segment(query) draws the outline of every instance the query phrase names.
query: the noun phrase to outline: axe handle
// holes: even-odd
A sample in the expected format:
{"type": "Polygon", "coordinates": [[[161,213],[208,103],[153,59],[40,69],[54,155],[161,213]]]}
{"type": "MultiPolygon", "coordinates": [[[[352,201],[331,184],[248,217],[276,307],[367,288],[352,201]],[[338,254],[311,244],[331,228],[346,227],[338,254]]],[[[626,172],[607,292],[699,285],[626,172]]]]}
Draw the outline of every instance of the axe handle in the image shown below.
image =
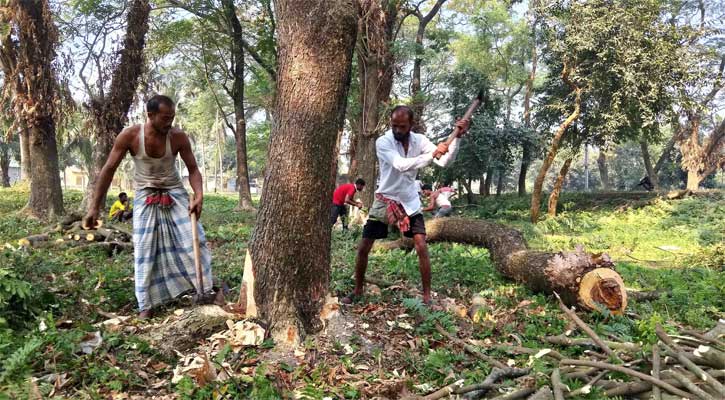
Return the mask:
{"type": "Polygon", "coordinates": [[[201,295],[204,291],[203,282],[203,274],[201,262],[201,257],[200,250],[198,226],[196,213],[191,213],[190,215],[192,227],[193,251],[194,255],[195,268],[197,280],[197,285],[196,289],[197,295],[201,295]]]}
{"type": "MultiPolygon", "coordinates": [[[[477,97],[469,106],[462,119],[466,120],[467,118],[469,121],[472,115],[481,104],[481,100],[477,97]]],[[[445,143],[448,145],[450,145],[460,132],[460,129],[458,127],[454,127],[452,132],[446,140],[445,143]]]]}

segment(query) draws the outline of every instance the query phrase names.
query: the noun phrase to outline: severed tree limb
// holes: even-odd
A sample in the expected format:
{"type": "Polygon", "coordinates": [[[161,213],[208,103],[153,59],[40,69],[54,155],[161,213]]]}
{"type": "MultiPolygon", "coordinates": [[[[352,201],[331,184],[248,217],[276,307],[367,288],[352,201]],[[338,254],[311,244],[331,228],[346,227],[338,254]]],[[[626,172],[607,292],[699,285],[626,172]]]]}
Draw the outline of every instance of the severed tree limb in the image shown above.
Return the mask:
{"type": "Polygon", "coordinates": [[[452,393],[457,394],[464,394],[469,392],[490,390],[497,387],[496,382],[505,378],[517,378],[526,375],[530,372],[530,369],[526,369],[510,368],[502,369],[494,367],[487,377],[482,383],[465,386],[459,388],[452,393]]]}
{"type": "Polygon", "coordinates": [[[576,397],[580,395],[585,395],[589,393],[594,385],[611,371],[605,370],[601,372],[590,381],[580,388],[570,392],[566,394],[566,398],[572,397],[576,397]]]}
{"type": "Polygon", "coordinates": [[[623,373],[651,383],[673,394],[687,398],[692,396],[691,394],[681,390],[661,380],[632,369],[607,363],[585,360],[566,359],[561,361],[561,365],[575,365],[593,367],[623,373]]]}
{"type": "MultiPolygon", "coordinates": [[[[549,343],[564,346],[574,346],[578,345],[585,346],[598,346],[592,340],[584,338],[571,338],[561,335],[545,337],[544,340],[549,343]]],[[[635,353],[641,351],[641,347],[636,344],[628,342],[621,342],[607,341],[603,341],[611,348],[613,348],[619,351],[630,352],[635,353]]]]}
{"type": "MultiPolygon", "coordinates": [[[[605,396],[610,397],[624,397],[633,396],[653,390],[656,386],[648,382],[642,381],[623,382],[615,381],[601,381],[596,385],[605,389],[605,396]]],[[[662,381],[678,388],[683,388],[682,384],[678,381],[674,379],[663,379],[662,381]]]]}
{"type": "Polygon", "coordinates": [[[714,389],[719,393],[725,394],[725,387],[710,375],[685,356],[682,350],[664,331],[661,325],[658,324],[655,329],[657,335],[663,343],[663,346],[667,352],[667,354],[677,358],[684,367],[696,374],[696,376],[714,389]]]}
{"type": "Polygon", "coordinates": [[[515,400],[522,399],[531,394],[535,392],[535,388],[524,388],[509,394],[496,397],[495,397],[491,400],[515,400]]]}
{"type": "MultiPolygon", "coordinates": [[[[652,349],[652,376],[656,379],[660,379],[660,364],[659,347],[656,343],[652,349]]],[[[654,386],[652,389],[653,400],[662,400],[661,391],[660,387],[654,386]]]]}
{"type": "Polygon", "coordinates": [[[549,357],[556,360],[561,360],[565,357],[555,350],[551,349],[538,349],[519,346],[501,345],[497,345],[493,347],[497,350],[503,351],[514,354],[527,354],[535,356],[541,354],[540,357],[549,357]]]}
{"type": "Polygon", "coordinates": [[[706,392],[701,389],[696,385],[689,379],[678,371],[678,367],[671,370],[671,375],[674,379],[678,381],[686,388],[691,392],[696,395],[703,400],[716,400],[706,392]]]}
{"type": "Polygon", "coordinates": [[[559,307],[570,319],[576,323],[578,327],[588,335],[607,355],[621,362],[621,360],[612,350],[585,322],[578,317],[576,313],[564,304],[561,298],[555,291],[554,293],[559,303],[559,307]]]}
{"type": "Polygon", "coordinates": [[[448,332],[439,324],[436,324],[436,330],[442,335],[452,342],[464,348],[468,352],[478,357],[487,362],[493,366],[502,369],[509,369],[509,367],[501,362],[489,356],[484,354],[471,345],[467,344],[461,340],[454,337],[448,332]]]}
{"type": "Polygon", "coordinates": [[[725,353],[718,350],[713,347],[707,346],[700,346],[693,352],[693,356],[707,362],[710,365],[718,369],[725,369],[725,353]]]}
{"type": "Polygon", "coordinates": [[[421,397],[420,400],[436,400],[444,398],[449,396],[454,393],[456,389],[460,388],[464,381],[463,380],[459,380],[438,390],[428,395],[421,397]]]}
{"type": "Polygon", "coordinates": [[[527,400],[554,400],[553,394],[551,388],[546,385],[541,387],[538,391],[528,398],[527,400]]]}
{"type": "Polygon", "coordinates": [[[713,338],[705,336],[705,335],[695,331],[691,330],[684,330],[683,333],[687,334],[701,340],[702,341],[708,344],[709,344],[721,347],[721,348],[725,348],[725,342],[722,341],[716,338],[713,338]]]}
{"type": "Polygon", "coordinates": [[[554,368],[551,375],[551,380],[553,389],[554,399],[557,400],[564,400],[564,389],[566,389],[561,380],[561,376],[559,368],[554,368]]]}

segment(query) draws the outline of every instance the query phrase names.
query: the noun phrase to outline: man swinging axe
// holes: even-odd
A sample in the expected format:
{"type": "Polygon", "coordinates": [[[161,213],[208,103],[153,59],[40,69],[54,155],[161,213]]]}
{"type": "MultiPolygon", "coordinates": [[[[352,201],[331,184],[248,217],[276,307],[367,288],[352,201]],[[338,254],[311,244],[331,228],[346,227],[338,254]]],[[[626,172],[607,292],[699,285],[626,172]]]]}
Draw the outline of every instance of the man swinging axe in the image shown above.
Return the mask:
{"type": "Polygon", "coordinates": [[[395,107],[392,111],[390,119],[391,129],[376,140],[376,152],[379,163],[380,179],[375,195],[375,199],[369,210],[369,217],[362,234],[362,239],[358,247],[355,268],[355,288],[352,294],[340,300],[343,304],[349,304],[363,294],[365,273],[368,265],[368,256],[376,239],[387,238],[388,224],[396,224],[405,237],[413,238],[418,257],[423,289],[423,302],[431,305],[431,279],[430,258],[427,250],[425,225],[416,180],[417,171],[433,162],[442,167],[446,166],[455,159],[458,148],[459,138],[467,132],[472,114],[481,102],[483,94],[481,93],[462,119],[457,121],[453,132],[446,141],[435,145],[424,135],[411,132],[414,115],[411,108],[401,105],[395,107]]]}
{"type": "Polygon", "coordinates": [[[99,175],[87,214],[84,219],[84,226],[95,227],[99,211],[116,170],[127,153],[131,153],[135,166],[133,181],[135,191],[133,221],[134,268],[135,272],[135,291],[141,318],[148,318],[152,308],[193,290],[197,290],[197,297],[208,293],[212,290],[211,257],[201,224],[195,221],[202,213],[203,195],[202,177],[197,165],[187,133],[171,126],[176,115],[174,102],[168,96],[154,95],[146,104],[148,118],[146,122],[126,128],[116,138],[111,152],[99,175]],[[189,182],[195,195],[191,201],[176,167],[176,155],[181,156],[189,172],[189,182]],[[201,276],[197,276],[194,252],[196,245],[193,222],[199,230],[198,254],[201,276]],[[196,288],[195,283],[203,281],[202,288],[196,288]]]}

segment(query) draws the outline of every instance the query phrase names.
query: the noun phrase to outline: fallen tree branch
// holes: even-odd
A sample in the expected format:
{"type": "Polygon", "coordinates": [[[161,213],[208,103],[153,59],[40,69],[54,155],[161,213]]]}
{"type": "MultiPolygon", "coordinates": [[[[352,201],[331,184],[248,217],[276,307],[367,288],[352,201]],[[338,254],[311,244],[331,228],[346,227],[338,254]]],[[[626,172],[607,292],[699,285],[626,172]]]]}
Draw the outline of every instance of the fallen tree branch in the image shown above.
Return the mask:
{"type": "Polygon", "coordinates": [[[589,393],[594,385],[605,376],[610,372],[605,370],[601,372],[590,381],[583,386],[571,392],[567,393],[565,397],[569,398],[572,397],[576,397],[580,395],[585,395],[589,393]]]}
{"type": "Polygon", "coordinates": [[[507,368],[503,369],[496,367],[493,369],[482,383],[465,386],[459,388],[452,393],[457,394],[464,394],[469,392],[487,390],[497,387],[496,382],[505,378],[516,378],[527,375],[530,371],[530,369],[507,368]]]}
{"type": "Polygon", "coordinates": [[[533,393],[534,393],[535,389],[533,388],[524,388],[509,394],[496,397],[495,397],[491,400],[516,400],[524,398],[529,395],[533,393]]]}
{"type": "MultiPolygon", "coordinates": [[[[660,379],[660,366],[659,345],[655,344],[652,350],[652,376],[656,379],[660,379]]],[[[661,391],[659,387],[655,386],[652,388],[653,396],[653,400],[662,400],[661,391]]]]}
{"type": "Polygon", "coordinates": [[[438,400],[449,396],[454,393],[456,389],[460,388],[464,381],[463,380],[459,380],[438,390],[428,395],[421,397],[420,400],[438,400]]]}
{"type": "Polygon", "coordinates": [[[601,369],[606,369],[626,374],[651,383],[675,395],[686,397],[686,398],[691,396],[691,394],[683,391],[661,380],[632,369],[620,366],[602,362],[583,360],[566,359],[561,361],[561,365],[575,365],[593,367],[601,369]]]}
{"type": "Polygon", "coordinates": [[[671,370],[671,374],[675,380],[679,381],[683,386],[691,392],[696,395],[703,400],[715,400],[714,398],[704,391],[697,386],[684,375],[678,372],[676,368],[671,370]]]}
{"type": "Polygon", "coordinates": [[[695,331],[691,330],[684,330],[683,333],[687,334],[701,340],[706,343],[709,344],[721,347],[721,348],[725,348],[725,342],[721,341],[716,338],[712,338],[705,336],[705,335],[695,331]]]}
{"type": "Polygon", "coordinates": [[[722,352],[712,347],[708,346],[700,346],[693,352],[693,356],[707,362],[711,366],[718,369],[725,369],[725,353],[722,352]]]}
{"type": "MultiPolygon", "coordinates": [[[[564,346],[588,346],[593,347],[598,345],[591,340],[584,338],[571,338],[561,335],[549,336],[544,338],[544,341],[553,344],[564,346]]],[[[633,343],[627,342],[604,341],[609,347],[621,351],[635,353],[641,351],[641,347],[633,343]]]]}
{"type": "Polygon", "coordinates": [[[719,393],[725,393],[725,387],[710,375],[685,356],[684,355],[682,350],[664,331],[661,325],[658,324],[655,329],[657,335],[663,343],[663,346],[669,355],[677,358],[684,367],[696,374],[696,376],[704,381],[719,393]]]}
{"type": "Polygon", "coordinates": [[[554,368],[551,375],[551,381],[553,390],[554,398],[556,400],[564,400],[564,391],[566,388],[561,381],[561,377],[559,368],[554,368]]]}
{"type": "Polygon", "coordinates": [[[501,369],[505,369],[509,368],[508,366],[490,356],[484,354],[471,345],[467,344],[461,340],[454,337],[448,332],[439,324],[436,324],[436,330],[442,335],[452,342],[464,348],[468,352],[478,357],[487,362],[493,366],[501,369]]]}
{"type": "Polygon", "coordinates": [[[553,394],[551,389],[550,387],[545,385],[541,387],[538,391],[531,396],[528,400],[554,400],[553,394]]]}
{"type": "Polygon", "coordinates": [[[612,350],[584,321],[580,319],[576,313],[564,304],[560,296],[556,292],[554,293],[559,303],[559,308],[583,331],[609,356],[621,361],[617,355],[612,350]]]}
{"type": "Polygon", "coordinates": [[[545,351],[545,353],[541,354],[541,357],[549,357],[558,361],[564,359],[564,356],[555,350],[551,349],[541,349],[529,348],[521,346],[497,345],[493,347],[497,350],[503,351],[514,354],[527,354],[535,356],[545,351]]]}

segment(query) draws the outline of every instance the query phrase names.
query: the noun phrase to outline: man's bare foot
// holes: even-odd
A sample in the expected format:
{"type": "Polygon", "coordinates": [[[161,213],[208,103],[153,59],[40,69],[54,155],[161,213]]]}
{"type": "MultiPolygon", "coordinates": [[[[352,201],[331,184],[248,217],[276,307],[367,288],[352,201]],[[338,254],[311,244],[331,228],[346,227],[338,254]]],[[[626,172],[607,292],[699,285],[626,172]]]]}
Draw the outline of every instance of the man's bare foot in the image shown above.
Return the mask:
{"type": "Polygon", "coordinates": [[[151,316],[151,310],[143,310],[145,311],[141,311],[138,316],[138,319],[143,320],[149,319],[151,316]]]}

